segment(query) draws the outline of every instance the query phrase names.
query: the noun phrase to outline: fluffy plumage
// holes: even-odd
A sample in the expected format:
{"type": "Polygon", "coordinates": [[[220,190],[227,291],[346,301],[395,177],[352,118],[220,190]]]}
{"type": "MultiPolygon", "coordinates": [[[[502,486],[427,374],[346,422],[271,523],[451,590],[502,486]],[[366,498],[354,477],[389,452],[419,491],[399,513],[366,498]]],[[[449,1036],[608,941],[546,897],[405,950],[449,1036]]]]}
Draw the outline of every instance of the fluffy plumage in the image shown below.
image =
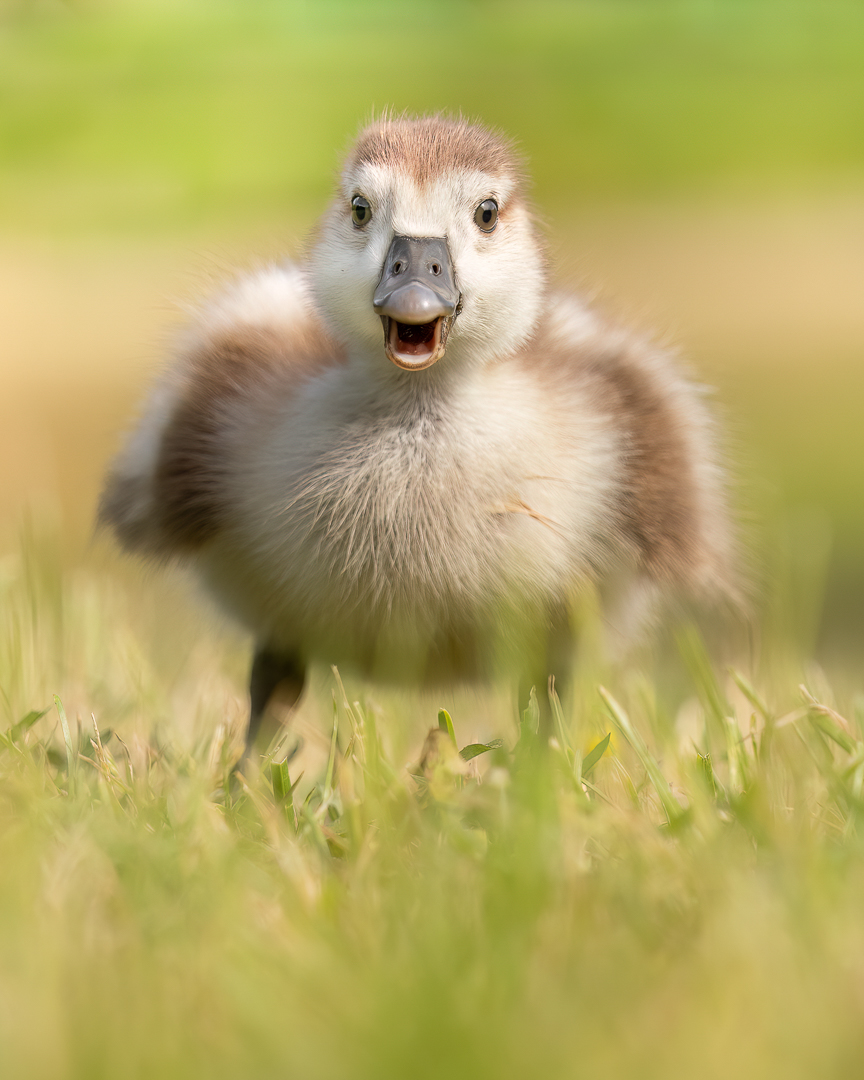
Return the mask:
{"type": "Polygon", "coordinates": [[[543,253],[524,196],[522,170],[507,142],[475,125],[435,118],[382,120],[363,132],[349,157],[335,198],[324,218],[306,266],[277,266],[246,276],[201,310],[107,481],[100,513],[126,548],[159,558],[180,556],[190,563],[219,601],[252,631],[257,645],[252,734],[274,685],[287,678],[299,694],[306,664],[317,659],[409,681],[481,675],[501,666],[544,679],[555,646],[566,639],[570,604],[580,593],[599,587],[616,596],[611,618],[625,624],[663,595],[717,596],[732,593],[731,535],[710,417],[699,389],[658,349],[595,316],[578,299],[548,291],[543,253]],[[388,321],[372,307],[393,238],[443,238],[459,296],[442,358],[423,370],[402,370],[384,353],[388,321]],[[475,216],[485,199],[495,203],[498,225],[481,230],[475,216]],[[352,218],[352,201],[360,195],[370,209],[364,223],[352,218]]]}

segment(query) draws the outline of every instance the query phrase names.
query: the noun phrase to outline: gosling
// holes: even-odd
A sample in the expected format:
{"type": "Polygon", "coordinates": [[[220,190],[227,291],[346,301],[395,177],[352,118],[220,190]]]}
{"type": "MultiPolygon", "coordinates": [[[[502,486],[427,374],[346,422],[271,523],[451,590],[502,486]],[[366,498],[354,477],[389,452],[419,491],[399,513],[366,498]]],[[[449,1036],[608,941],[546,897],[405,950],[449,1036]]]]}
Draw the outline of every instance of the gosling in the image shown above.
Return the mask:
{"type": "Polygon", "coordinates": [[[612,636],[631,638],[663,603],[680,596],[712,600],[734,595],[732,532],[712,421],[700,390],[657,348],[598,317],[576,297],[551,291],[519,161],[508,141],[480,126],[436,116],[379,120],[360,133],[304,265],[279,264],[247,275],[201,308],[107,479],[99,512],[124,548],[155,559],[181,559],[254,638],[247,750],[254,745],[267,705],[278,686],[295,703],[312,661],[340,665],[375,678],[418,684],[489,677],[504,671],[544,692],[549,675],[565,680],[572,653],[572,611],[582,597],[601,595],[612,636]]]}

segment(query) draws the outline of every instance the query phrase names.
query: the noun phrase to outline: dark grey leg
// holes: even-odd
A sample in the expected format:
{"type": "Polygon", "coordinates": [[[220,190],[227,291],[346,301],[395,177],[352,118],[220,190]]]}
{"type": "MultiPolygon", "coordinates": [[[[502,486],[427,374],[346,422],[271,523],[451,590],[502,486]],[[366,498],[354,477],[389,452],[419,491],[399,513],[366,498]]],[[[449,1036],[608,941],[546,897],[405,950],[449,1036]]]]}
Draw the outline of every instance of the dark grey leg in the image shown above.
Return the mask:
{"type": "Polygon", "coordinates": [[[250,678],[250,719],[247,733],[245,757],[249,754],[259,734],[267,706],[277,689],[289,706],[293,706],[301,695],[305,681],[305,666],[297,657],[283,654],[259,646],[254,655],[250,678]]]}

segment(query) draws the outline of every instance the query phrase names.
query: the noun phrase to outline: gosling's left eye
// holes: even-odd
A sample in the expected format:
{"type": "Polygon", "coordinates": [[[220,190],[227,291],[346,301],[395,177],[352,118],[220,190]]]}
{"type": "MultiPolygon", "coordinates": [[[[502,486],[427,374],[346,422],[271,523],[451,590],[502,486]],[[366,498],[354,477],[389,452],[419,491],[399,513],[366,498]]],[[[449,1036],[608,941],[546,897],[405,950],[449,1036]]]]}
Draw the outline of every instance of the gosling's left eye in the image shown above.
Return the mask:
{"type": "Polygon", "coordinates": [[[363,196],[358,194],[353,197],[351,202],[352,210],[352,220],[355,226],[360,227],[365,227],[371,219],[372,215],[371,207],[367,199],[363,196]]]}
{"type": "Polygon", "coordinates": [[[477,208],[474,215],[474,220],[477,226],[484,232],[492,232],[497,225],[499,209],[496,201],[492,199],[486,199],[477,208]]]}

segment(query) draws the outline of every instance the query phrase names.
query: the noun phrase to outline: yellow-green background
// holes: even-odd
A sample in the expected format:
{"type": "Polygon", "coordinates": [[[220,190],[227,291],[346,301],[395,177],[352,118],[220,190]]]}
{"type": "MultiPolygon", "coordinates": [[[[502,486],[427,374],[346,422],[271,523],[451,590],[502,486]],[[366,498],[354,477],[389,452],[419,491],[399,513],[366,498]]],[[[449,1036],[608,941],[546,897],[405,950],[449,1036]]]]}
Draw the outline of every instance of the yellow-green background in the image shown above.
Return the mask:
{"type": "Polygon", "coordinates": [[[465,1077],[859,1080],[864,1052],[864,701],[861,697],[864,260],[864,4],[809,0],[333,3],[167,0],[0,3],[0,936],[0,1077],[10,1080],[465,1077]],[[389,697],[371,689],[353,710],[329,673],[317,674],[278,754],[306,740],[287,767],[297,787],[293,810],[254,759],[243,782],[230,776],[245,726],[247,643],[224,634],[166,570],[147,571],[88,542],[101,474],[179,319],[178,304],[255,258],[299,251],[326,199],[341,150],[366,117],[381,108],[460,111],[506,129],[525,150],[559,279],[596,297],[602,307],[678,345],[719,395],[764,622],[764,661],[734,658],[742,673],[730,679],[685,635],[681,695],[634,666],[610,672],[605,706],[589,661],[548,746],[495,694],[389,697]],[[443,735],[437,767],[420,750],[440,703],[450,707],[458,745],[503,735],[505,748],[480,757],[481,784],[443,735]],[[827,676],[809,661],[816,631],[827,676]]]}
{"type": "Polygon", "coordinates": [[[101,474],[177,320],[176,302],[202,292],[234,266],[285,252],[297,254],[325,202],[341,152],[362,123],[380,109],[460,112],[506,130],[525,151],[559,280],[596,295],[600,305],[681,348],[701,377],[718,388],[737,476],[742,517],[757,552],[756,573],[804,574],[823,601],[820,653],[856,662],[861,652],[864,593],[864,376],[864,7],[859,3],[764,0],[644,0],[351,2],[280,0],[4,2],[0,8],[0,461],[0,526],[10,540],[27,502],[59,499],[70,549],[87,537],[101,474]]]}

